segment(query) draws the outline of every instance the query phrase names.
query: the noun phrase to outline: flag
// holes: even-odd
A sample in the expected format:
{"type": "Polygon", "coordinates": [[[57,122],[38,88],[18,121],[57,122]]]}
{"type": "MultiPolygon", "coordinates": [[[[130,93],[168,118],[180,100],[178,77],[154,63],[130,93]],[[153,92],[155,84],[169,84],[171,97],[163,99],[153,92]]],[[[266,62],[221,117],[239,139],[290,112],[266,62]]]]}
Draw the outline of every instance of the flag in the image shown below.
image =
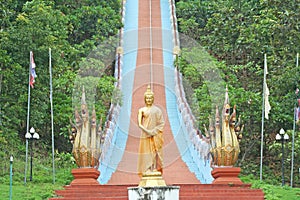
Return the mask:
{"type": "MultiPolygon", "coordinates": [[[[265,117],[267,119],[269,119],[269,113],[271,109],[271,107],[269,101],[269,97],[270,93],[267,85],[266,79],[265,77],[264,79],[264,95],[265,103],[264,101],[265,117]]],[[[264,71],[265,76],[266,78],[266,76],[268,73],[267,69],[266,54],[265,56],[265,60],[264,71]]]]}
{"type": "Polygon", "coordinates": [[[34,61],[33,53],[31,50],[30,55],[30,81],[29,83],[32,88],[34,87],[35,79],[37,76],[35,71],[36,65],[34,61]]]}
{"type": "Polygon", "coordinates": [[[264,93],[265,97],[265,118],[268,119],[270,118],[268,116],[271,109],[271,107],[269,101],[269,94],[270,94],[266,81],[265,84],[265,95],[264,93]]]}
{"type": "Polygon", "coordinates": [[[295,107],[295,120],[298,124],[299,123],[300,117],[300,99],[297,99],[297,104],[298,104],[296,109],[295,107]]]}
{"type": "Polygon", "coordinates": [[[295,120],[298,124],[300,117],[300,108],[298,107],[296,108],[295,109],[295,120]]]}

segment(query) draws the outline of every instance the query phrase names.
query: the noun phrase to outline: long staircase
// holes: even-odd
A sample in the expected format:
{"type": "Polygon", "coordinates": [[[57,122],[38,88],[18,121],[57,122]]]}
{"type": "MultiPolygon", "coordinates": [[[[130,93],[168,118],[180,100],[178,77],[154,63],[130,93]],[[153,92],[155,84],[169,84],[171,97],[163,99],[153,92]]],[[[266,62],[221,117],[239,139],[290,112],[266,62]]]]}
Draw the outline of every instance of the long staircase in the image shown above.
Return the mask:
{"type": "Polygon", "coordinates": [[[109,132],[109,140],[106,141],[105,148],[101,161],[99,182],[102,184],[117,185],[136,184],[140,181],[137,175],[137,155],[139,143],[139,138],[141,132],[137,125],[137,117],[138,109],[144,105],[144,100],[143,95],[146,90],[147,85],[150,84],[155,96],[155,104],[163,110],[164,116],[166,123],[164,131],[164,170],[163,177],[167,184],[182,184],[187,183],[192,184],[207,183],[211,183],[213,179],[210,173],[211,169],[209,165],[209,161],[200,156],[199,149],[201,143],[207,150],[208,143],[204,142],[197,144],[193,144],[191,139],[199,137],[193,126],[193,121],[188,119],[189,113],[185,111],[190,110],[185,101],[184,96],[179,96],[182,91],[182,87],[173,64],[174,60],[173,49],[178,42],[176,37],[177,33],[174,21],[174,6],[171,1],[163,0],[129,0],[124,5],[124,28],[122,32],[122,43],[123,53],[121,61],[120,74],[120,88],[124,95],[123,100],[123,106],[118,108],[118,116],[114,116],[115,120],[111,124],[113,125],[109,132]],[[180,110],[180,101],[184,106],[180,110]]]}

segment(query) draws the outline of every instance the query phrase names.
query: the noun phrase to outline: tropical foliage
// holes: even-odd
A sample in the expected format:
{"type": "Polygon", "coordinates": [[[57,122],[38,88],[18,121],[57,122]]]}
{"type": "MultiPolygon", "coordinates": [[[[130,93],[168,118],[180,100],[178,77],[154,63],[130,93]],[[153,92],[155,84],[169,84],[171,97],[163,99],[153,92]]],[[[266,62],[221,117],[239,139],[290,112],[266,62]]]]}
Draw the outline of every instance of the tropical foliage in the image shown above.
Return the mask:
{"type": "MultiPolygon", "coordinates": [[[[282,154],[280,149],[281,145],[276,143],[275,136],[280,128],[284,128],[291,138],[286,147],[286,180],[290,180],[289,176],[291,163],[291,158],[294,110],[297,105],[298,95],[294,94],[299,85],[299,78],[300,68],[296,66],[296,59],[300,44],[299,24],[300,14],[297,10],[299,9],[299,1],[284,2],[275,0],[261,1],[255,0],[247,1],[221,0],[213,1],[181,0],[176,3],[177,14],[179,26],[179,32],[188,37],[193,39],[215,59],[209,62],[217,67],[210,70],[218,69],[221,78],[224,82],[223,86],[228,85],[231,104],[236,104],[240,116],[245,126],[241,145],[242,149],[238,165],[242,166],[245,174],[251,173],[259,178],[260,148],[262,121],[262,110],[264,59],[266,53],[268,67],[267,82],[270,92],[269,101],[272,107],[269,115],[269,119],[264,121],[264,176],[267,177],[276,173],[277,183],[280,178],[280,161],[282,154]]],[[[205,64],[197,62],[198,65],[192,65],[188,62],[191,52],[185,53],[184,49],[179,62],[179,67],[192,88],[192,96],[198,100],[189,101],[196,107],[209,109],[213,105],[211,100],[214,95],[209,88],[212,82],[198,72],[208,70],[205,64]]],[[[297,170],[300,166],[299,151],[300,145],[298,124],[296,124],[295,140],[294,175],[297,179],[297,170]]],[[[194,112],[200,122],[208,124],[208,117],[212,117],[210,112],[194,112]]],[[[220,100],[224,97],[222,93],[218,93],[220,100]]],[[[295,182],[299,184],[298,178],[295,182]]]]}
{"type": "MultiPolygon", "coordinates": [[[[120,1],[91,1],[87,0],[77,1],[45,1],[41,0],[25,1],[16,1],[10,0],[2,4],[0,41],[1,77],[0,87],[1,95],[1,137],[4,142],[11,138],[15,141],[23,140],[26,129],[27,116],[29,52],[33,50],[37,76],[35,85],[30,91],[30,126],[39,127],[38,131],[45,147],[50,147],[51,137],[49,86],[49,48],[51,48],[52,58],[53,92],[54,118],[56,145],[59,151],[66,151],[69,147],[62,136],[68,136],[68,124],[73,111],[72,104],[72,99],[74,84],[78,79],[78,73],[84,64],[99,66],[110,69],[112,63],[94,63],[85,61],[91,59],[90,53],[108,38],[116,35],[121,26],[120,15],[120,1]]],[[[97,79],[96,87],[105,87],[106,93],[112,93],[112,87],[107,85],[113,85],[114,80],[106,78],[106,81],[97,79]]],[[[103,97],[106,103],[102,107],[101,115],[105,117],[109,99],[103,97]]],[[[102,75],[111,76],[111,70],[103,70],[102,75]]]]}
{"type": "MultiPolygon", "coordinates": [[[[64,1],[60,0],[38,0],[26,1],[9,0],[1,2],[0,21],[0,156],[1,160],[9,160],[10,155],[18,156],[15,160],[25,161],[25,135],[27,128],[35,127],[40,136],[40,140],[33,146],[34,150],[46,157],[51,157],[52,136],[51,121],[50,93],[52,93],[53,104],[55,152],[56,165],[59,161],[60,155],[71,151],[71,144],[68,139],[69,133],[70,121],[73,117],[73,113],[81,94],[82,88],[79,88],[80,83],[84,83],[92,99],[89,106],[96,105],[98,119],[102,117],[104,123],[111,101],[110,97],[115,94],[114,87],[115,79],[113,75],[114,56],[111,49],[116,47],[115,43],[121,26],[121,4],[120,0],[105,1],[97,0],[64,1]],[[28,87],[30,55],[29,51],[33,51],[37,77],[35,79],[34,88],[28,87]],[[50,92],[50,68],[49,63],[50,49],[51,50],[52,90],[50,92]],[[27,115],[30,120],[27,125],[27,115]],[[105,46],[111,46],[110,50],[105,46]],[[100,59],[105,56],[106,60],[100,59]],[[103,51],[98,50],[103,47],[103,51]]],[[[7,165],[1,161],[0,165],[3,176],[7,171],[7,165]]],[[[18,172],[24,171],[24,163],[19,166],[18,172]]],[[[65,167],[60,164],[55,167],[65,167]]],[[[19,181],[23,182],[21,176],[19,181]]]]}

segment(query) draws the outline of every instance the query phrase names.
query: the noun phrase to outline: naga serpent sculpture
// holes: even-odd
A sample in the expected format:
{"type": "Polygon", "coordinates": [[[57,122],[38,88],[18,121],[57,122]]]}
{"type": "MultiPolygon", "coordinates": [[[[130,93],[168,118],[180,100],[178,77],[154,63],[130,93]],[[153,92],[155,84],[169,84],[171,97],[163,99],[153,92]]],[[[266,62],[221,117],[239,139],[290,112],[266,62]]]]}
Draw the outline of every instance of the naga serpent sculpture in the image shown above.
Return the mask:
{"type": "Polygon", "coordinates": [[[243,127],[240,126],[240,118],[237,122],[236,115],[236,106],[233,107],[231,115],[230,112],[230,107],[227,86],[226,88],[225,99],[223,108],[222,113],[222,120],[220,124],[220,116],[219,111],[217,105],[216,108],[215,121],[210,120],[209,132],[211,144],[211,152],[213,156],[213,166],[232,166],[237,162],[238,156],[240,152],[239,141],[242,137],[242,133],[243,127]]]}
{"type": "Polygon", "coordinates": [[[75,159],[76,163],[79,168],[90,167],[94,167],[92,168],[98,167],[99,163],[99,158],[101,154],[101,147],[100,149],[102,132],[101,123],[101,119],[98,127],[96,121],[96,113],[94,107],[92,113],[90,120],[88,109],[85,98],[85,92],[83,87],[81,103],[81,111],[80,115],[78,111],[79,110],[75,109],[75,123],[71,122],[72,130],[69,138],[73,144],[73,148],[72,152],[75,159]]]}

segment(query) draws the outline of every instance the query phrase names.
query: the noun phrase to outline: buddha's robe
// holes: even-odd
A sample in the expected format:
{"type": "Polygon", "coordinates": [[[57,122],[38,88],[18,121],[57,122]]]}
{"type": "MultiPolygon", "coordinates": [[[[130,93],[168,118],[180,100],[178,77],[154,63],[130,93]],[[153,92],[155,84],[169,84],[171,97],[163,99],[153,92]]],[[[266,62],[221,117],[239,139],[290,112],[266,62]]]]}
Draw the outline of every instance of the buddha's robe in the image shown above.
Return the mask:
{"type": "Polygon", "coordinates": [[[143,127],[148,130],[149,133],[142,131],[140,139],[138,159],[138,173],[140,177],[148,170],[155,170],[155,169],[151,169],[151,165],[155,167],[158,172],[159,170],[162,174],[163,162],[163,129],[165,124],[162,112],[159,108],[154,105],[148,107],[144,107],[139,109],[139,117],[141,117],[143,127]]]}

